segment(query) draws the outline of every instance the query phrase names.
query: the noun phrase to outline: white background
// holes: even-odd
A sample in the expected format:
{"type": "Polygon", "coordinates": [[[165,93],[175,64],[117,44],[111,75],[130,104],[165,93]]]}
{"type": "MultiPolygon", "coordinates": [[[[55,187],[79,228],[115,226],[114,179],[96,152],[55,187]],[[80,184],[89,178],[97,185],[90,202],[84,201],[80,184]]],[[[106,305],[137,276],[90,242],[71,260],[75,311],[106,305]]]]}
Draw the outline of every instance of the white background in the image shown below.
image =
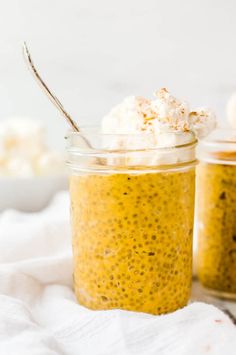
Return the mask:
{"type": "Polygon", "coordinates": [[[35,63],[45,80],[63,102],[68,111],[82,124],[97,122],[113,105],[120,102],[123,97],[132,94],[151,96],[153,91],[160,87],[165,86],[178,96],[186,99],[194,105],[206,105],[215,109],[221,122],[225,122],[225,104],[229,96],[236,88],[236,0],[88,0],[0,0],[0,119],[10,116],[28,116],[43,119],[48,126],[50,142],[55,146],[63,146],[63,137],[66,130],[66,125],[48,100],[42,93],[26,68],[22,57],[21,46],[24,39],[28,42],[35,63]]]}

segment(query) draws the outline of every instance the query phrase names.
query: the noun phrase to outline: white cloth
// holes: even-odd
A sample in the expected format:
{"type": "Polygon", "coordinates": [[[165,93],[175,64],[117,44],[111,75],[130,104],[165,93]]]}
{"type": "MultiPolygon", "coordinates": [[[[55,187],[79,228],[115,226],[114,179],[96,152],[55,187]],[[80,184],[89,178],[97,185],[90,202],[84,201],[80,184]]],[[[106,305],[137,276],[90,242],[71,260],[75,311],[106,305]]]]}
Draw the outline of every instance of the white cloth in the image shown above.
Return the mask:
{"type": "Polygon", "coordinates": [[[202,303],[194,303],[174,313],[162,316],[154,316],[117,310],[111,311],[90,311],[76,304],[72,288],[72,263],[69,218],[69,201],[66,193],[60,193],[46,210],[38,213],[26,214],[10,210],[0,214],[0,355],[53,355],[57,354],[74,355],[126,355],[130,354],[161,355],[176,355],[223,354],[232,355],[236,353],[236,328],[227,316],[215,307],[202,303]]]}

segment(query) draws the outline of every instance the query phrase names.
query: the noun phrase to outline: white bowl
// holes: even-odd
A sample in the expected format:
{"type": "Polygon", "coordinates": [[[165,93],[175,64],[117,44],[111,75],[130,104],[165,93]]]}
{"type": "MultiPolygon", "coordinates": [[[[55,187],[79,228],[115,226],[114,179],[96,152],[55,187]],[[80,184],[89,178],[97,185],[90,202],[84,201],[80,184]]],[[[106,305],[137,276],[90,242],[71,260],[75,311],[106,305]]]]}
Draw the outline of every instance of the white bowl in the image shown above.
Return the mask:
{"type": "Polygon", "coordinates": [[[0,211],[7,209],[16,209],[22,211],[29,212],[33,212],[38,211],[47,206],[47,205],[56,192],[62,190],[68,190],[68,176],[64,175],[56,175],[54,176],[41,176],[29,178],[0,177],[0,211]]]}

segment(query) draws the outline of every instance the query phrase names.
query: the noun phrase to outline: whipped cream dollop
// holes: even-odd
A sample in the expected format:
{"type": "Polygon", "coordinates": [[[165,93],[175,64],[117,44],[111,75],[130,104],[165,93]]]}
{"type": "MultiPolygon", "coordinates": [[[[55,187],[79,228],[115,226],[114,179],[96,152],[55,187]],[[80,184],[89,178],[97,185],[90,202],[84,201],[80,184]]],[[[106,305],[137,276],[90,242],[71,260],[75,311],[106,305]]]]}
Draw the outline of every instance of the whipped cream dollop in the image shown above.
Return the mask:
{"type": "Polygon", "coordinates": [[[65,167],[64,156],[60,153],[52,150],[47,146],[45,136],[45,129],[41,122],[39,121],[27,118],[16,117],[0,121],[0,176],[8,176],[26,178],[36,176],[52,175],[65,173],[65,167]]]}
{"type": "MultiPolygon", "coordinates": [[[[209,134],[216,126],[216,118],[214,112],[207,108],[197,108],[192,111],[187,103],[178,99],[171,95],[167,89],[163,88],[156,92],[153,100],[138,96],[133,96],[125,98],[123,102],[113,108],[102,120],[102,133],[116,135],[114,139],[105,140],[105,148],[134,148],[132,149],[146,148],[172,147],[190,142],[192,138],[191,131],[198,138],[202,138],[209,134]],[[121,135],[128,135],[127,137],[121,135]]],[[[160,163],[163,159],[163,154],[157,151],[152,159],[152,163],[160,163]]],[[[173,154],[167,158],[173,163],[181,159],[180,153],[176,155],[173,154]]]]}
{"type": "Polygon", "coordinates": [[[210,109],[204,108],[197,108],[193,110],[190,110],[189,105],[184,101],[179,100],[170,94],[167,89],[163,88],[155,93],[156,98],[152,100],[137,96],[132,96],[127,98],[120,104],[114,107],[102,120],[102,132],[106,134],[127,134],[150,133],[159,134],[169,132],[194,132],[198,138],[203,138],[213,130],[216,126],[216,118],[214,113],[210,109]]]}

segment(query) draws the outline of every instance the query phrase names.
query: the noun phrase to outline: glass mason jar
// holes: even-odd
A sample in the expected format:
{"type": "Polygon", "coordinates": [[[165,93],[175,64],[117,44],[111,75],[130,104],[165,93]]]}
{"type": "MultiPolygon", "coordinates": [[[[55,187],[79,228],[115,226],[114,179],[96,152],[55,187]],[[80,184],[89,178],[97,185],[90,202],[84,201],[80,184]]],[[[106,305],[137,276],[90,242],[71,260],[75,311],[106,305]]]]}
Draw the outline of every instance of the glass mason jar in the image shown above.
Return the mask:
{"type": "Polygon", "coordinates": [[[217,296],[229,298],[236,298],[236,132],[231,129],[221,129],[216,131],[200,144],[198,156],[200,163],[197,169],[197,189],[198,241],[197,266],[199,279],[203,286],[207,288],[211,293],[217,296]]]}
{"type": "Polygon", "coordinates": [[[74,287],[76,296],[80,304],[95,310],[116,308],[158,314],[170,312],[186,305],[190,296],[192,273],[192,242],[195,182],[195,153],[196,139],[192,133],[183,133],[179,134],[167,133],[164,138],[168,138],[170,147],[154,148],[153,136],[145,135],[102,135],[95,129],[86,129],[81,133],[70,133],[67,138],[68,144],[68,164],[71,170],[70,181],[71,213],[73,240],[74,272],[74,287]],[[177,140],[182,144],[172,145],[177,140]]]}

